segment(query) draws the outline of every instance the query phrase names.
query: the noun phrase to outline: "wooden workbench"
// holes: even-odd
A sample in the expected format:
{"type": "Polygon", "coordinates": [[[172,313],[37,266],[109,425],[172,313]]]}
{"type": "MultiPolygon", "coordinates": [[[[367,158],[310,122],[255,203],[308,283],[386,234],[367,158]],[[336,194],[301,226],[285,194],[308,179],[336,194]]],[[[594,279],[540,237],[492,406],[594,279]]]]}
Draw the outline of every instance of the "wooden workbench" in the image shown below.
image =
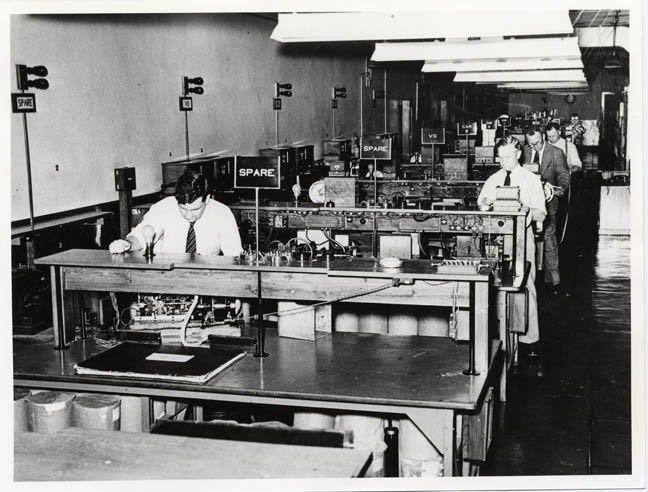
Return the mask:
{"type": "Polygon", "coordinates": [[[227,401],[345,411],[408,416],[443,454],[445,474],[452,475],[456,467],[456,435],[462,432],[464,415],[479,412],[490,385],[495,387],[501,369],[502,355],[499,341],[493,341],[493,357],[489,369],[476,376],[463,375],[468,347],[443,337],[393,336],[357,333],[333,333],[314,342],[273,336],[273,330],[269,330],[266,347],[271,356],[257,359],[250,353],[205,384],[197,384],[98,376],[79,375],[74,372],[74,364],[105,350],[90,339],[73,341],[68,350],[55,350],[47,343],[14,342],[14,386],[20,387],[79,392],[98,392],[142,397],[142,408],[148,410],[150,397],[190,401],[227,401]]]}
{"type": "Polygon", "coordinates": [[[453,475],[457,469],[457,434],[465,432],[463,423],[481,410],[489,388],[497,385],[500,376],[502,356],[500,340],[490,340],[488,330],[490,266],[479,273],[463,274],[441,273],[427,260],[407,260],[399,269],[384,269],[373,260],[319,260],[302,264],[298,261],[271,265],[241,264],[233,258],[189,255],[157,255],[150,262],[139,252],[119,256],[96,250],[72,250],[38,259],[37,263],[51,267],[56,351],[49,345],[26,345],[16,341],[14,355],[14,385],[23,387],[102,392],[184,400],[232,401],[408,416],[443,454],[445,475],[453,475]],[[353,297],[351,302],[456,307],[470,310],[470,344],[459,344],[447,337],[387,336],[357,333],[333,333],[314,342],[276,337],[269,333],[265,347],[269,358],[255,358],[250,354],[204,385],[75,375],[73,365],[103,350],[91,340],[75,341],[66,349],[63,309],[66,291],[156,292],[250,298],[261,294],[264,299],[308,301],[334,300],[353,297]]]}
{"type": "Polygon", "coordinates": [[[55,434],[45,434],[21,432],[15,434],[14,481],[70,481],[133,480],[271,478],[347,478],[359,476],[369,463],[371,452],[367,450],[303,446],[220,440],[164,435],[83,429],[70,427],[55,434]]]}
{"type": "Polygon", "coordinates": [[[260,296],[266,299],[302,301],[331,301],[352,297],[352,302],[366,303],[455,307],[468,309],[470,313],[471,351],[466,360],[470,373],[483,372],[488,369],[491,356],[488,332],[489,286],[492,280],[492,271],[489,266],[479,273],[467,274],[438,273],[429,260],[405,260],[401,268],[385,270],[374,260],[352,259],[318,260],[301,263],[296,261],[273,265],[240,263],[236,258],[182,254],[156,255],[151,262],[139,252],[113,256],[108,251],[74,249],[37,259],[36,264],[51,268],[53,318],[56,348],[66,347],[64,314],[65,291],[155,292],[173,294],[189,294],[249,298],[260,296]],[[384,287],[381,291],[363,295],[358,294],[384,287]],[[398,278],[398,286],[388,287],[398,278]]]}

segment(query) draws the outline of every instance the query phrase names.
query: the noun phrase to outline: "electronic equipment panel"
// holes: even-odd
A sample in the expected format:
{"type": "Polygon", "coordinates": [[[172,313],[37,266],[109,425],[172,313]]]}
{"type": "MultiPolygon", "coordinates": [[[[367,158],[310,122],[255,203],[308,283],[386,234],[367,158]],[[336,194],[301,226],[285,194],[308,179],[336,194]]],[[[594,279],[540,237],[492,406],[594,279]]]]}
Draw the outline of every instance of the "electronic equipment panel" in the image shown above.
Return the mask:
{"type": "MultiPolygon", "coordinates": [[[[382,232],[428,232],[462,234],[480,233],[485,234],[514,234],[514,218],[501,213],[476,211],[451,211],[388,209],[306,207],[293,207],[260,207],[260,225],[270,226],[276,229],[329,229],[343,231],[373,231],[375,221],[375,230],[382,232]]],[[[231,207],[238,216],[239,221],[248,221],[254,225],[256,219],[253,206],[236,204],[231,207]]]]}

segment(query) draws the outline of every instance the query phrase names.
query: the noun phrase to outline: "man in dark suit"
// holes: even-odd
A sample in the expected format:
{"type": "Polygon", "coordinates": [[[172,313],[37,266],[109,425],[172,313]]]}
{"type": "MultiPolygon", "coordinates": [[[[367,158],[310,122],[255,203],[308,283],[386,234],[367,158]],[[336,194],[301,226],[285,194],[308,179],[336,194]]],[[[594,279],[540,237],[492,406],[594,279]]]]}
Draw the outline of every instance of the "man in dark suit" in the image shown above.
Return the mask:
{"type": "Polygon", "coordinates": [[[546,204],[547,214],[544,224],[544,278],[545,282],[552,284],[553,292],[556,296],[563,293],[560,284],[558,243],[556,237],[556,214],[558,210],[558,200],[568,191],[570,184],[570,174],[564,154],[561,150],[545,142],[542,134],[538,129],[530,128],[525,132],[526,142],[523,148],[523,162],[525,166],[532,166],[537,165],[537,170],[543,183],[548,183],[553,189],[553,198],[546,204]]]}

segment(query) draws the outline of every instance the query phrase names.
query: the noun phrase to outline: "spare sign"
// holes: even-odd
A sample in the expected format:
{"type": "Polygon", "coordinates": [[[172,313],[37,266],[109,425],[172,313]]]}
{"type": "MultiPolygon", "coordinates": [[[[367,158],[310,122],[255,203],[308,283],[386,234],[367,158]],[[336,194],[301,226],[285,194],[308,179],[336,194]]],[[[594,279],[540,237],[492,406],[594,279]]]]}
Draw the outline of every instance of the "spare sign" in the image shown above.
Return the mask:
{"type": "Polygon", "coordinates": [[[364,159],[391,160],[391,138],[383,138],[376,136],[364,136],[361,145],[360,158],[364,159]]]}
{"type": "Polygon", "coordinates": [[[234,180],[234,188],[240,188],[280,189],[280,157],[250,157],[236,156],[234,168],[235,175],[234,180]]]}

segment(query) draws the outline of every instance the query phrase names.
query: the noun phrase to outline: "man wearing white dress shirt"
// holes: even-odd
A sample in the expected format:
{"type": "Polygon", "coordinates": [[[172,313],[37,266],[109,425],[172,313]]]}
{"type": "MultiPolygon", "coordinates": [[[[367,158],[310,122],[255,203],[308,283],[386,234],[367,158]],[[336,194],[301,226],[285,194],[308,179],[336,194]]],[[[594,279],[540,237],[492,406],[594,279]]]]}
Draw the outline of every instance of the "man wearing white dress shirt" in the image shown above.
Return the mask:
{"type": "Polygon", "coordinates": [[[209,197],[208,181],[203,175],[188,169],[177,181],[174,196],[165,198],[153,205],[143,218],[140,224],[133,228],[126,238],[113,241],[109,246],[109,252],[114,253],[142,250],[146,243],[145,234],[153,234],[154,250],[159,253],[192,253],[206,255],[238,256],[242,250],[241,240],[235,219],[230,209],[225,205],[209,197]]]}
{"type": "Polygon", "coordinates": [[[479,207],[492,205],[496,197],[496,187],[501,186],[510,186],[519,187],[520,193],[520,200],[523,205],[529,207],[530,211],[527,221],[526,248],[526,258],[531,264],[530,273],[526,283],[526,288],[528,292],[528,332],[519,338],[519,343],[532,344],[529,351],[530,355],[538,352],[539,330],[536,287],[535,286],[536,267],[535,262],[535,240],[531,222],[535,221],[540,227],[546,216],[545,196],[539,176],[518,164],[522,153],[520,142],[514,137],[508,136],[499,140],[495,146],[495,151],[500,161],[501,169],[489,177],[485,183],[478,198],[479,207]]]}
{"type": "Polygon", "coordinates": [[[551,122],[545,126],[545,133],[547,141],[552,145],[562,150],[565,155],[567,163],[571,173],[577,172],[582,170],[582,164],[576,146],[571,142],[567,141],[561,137],[560,131],[560,127],[557,123],[551,122]]]}

